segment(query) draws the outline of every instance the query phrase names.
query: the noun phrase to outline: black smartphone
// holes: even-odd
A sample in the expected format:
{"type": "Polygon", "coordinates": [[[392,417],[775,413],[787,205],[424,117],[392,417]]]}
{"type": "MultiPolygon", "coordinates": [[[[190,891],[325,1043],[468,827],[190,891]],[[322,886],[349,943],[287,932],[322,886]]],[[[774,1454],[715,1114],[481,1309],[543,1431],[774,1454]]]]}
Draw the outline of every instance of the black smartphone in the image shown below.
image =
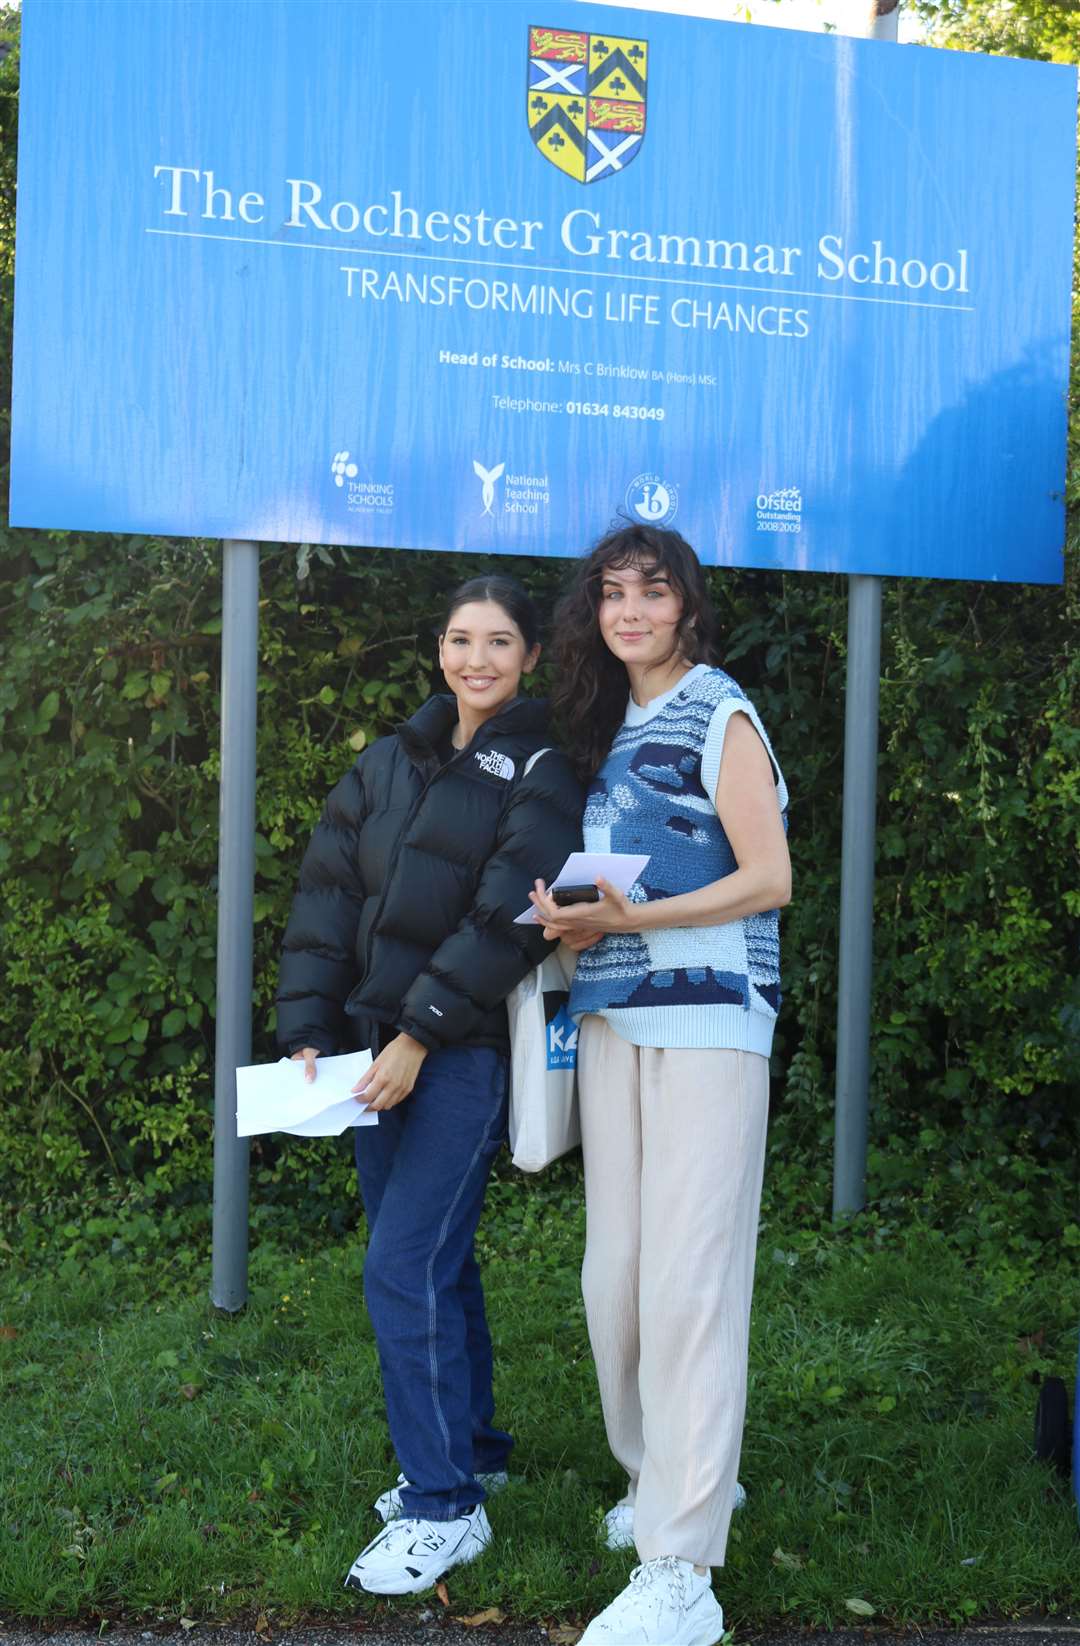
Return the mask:
{"type": "Polygon", "coordinates": [[[564,885],[553,889],[550,894],[556,906],[563,907],[578,903],[594,903],[600,901],[600,892],[595,884],[584,884],[582,885],[564,885]]]}

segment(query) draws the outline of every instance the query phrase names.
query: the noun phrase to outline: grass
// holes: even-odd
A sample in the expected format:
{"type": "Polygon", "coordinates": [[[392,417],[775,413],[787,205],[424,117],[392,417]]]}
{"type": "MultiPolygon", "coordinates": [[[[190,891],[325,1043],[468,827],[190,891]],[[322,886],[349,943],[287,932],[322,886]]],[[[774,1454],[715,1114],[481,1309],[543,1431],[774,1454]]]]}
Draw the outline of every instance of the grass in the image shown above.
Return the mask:
{"type": "MultiPolygon", "coordinates": [[[[218,1315],[207,1302],[200,1253],[145,1249],[141,1258],[115,1241],[57,1262],[11,1261],[0,1282],[0,1611],[26,1617],[278,1617],[415,1608],[427,1601],[367,1602],[341,1590],[342,1573],[376,1526],[368,1506],[396,1471],[383,1419],[376,1355],[361,1301],[362,1232],[303,1250],[277,1233],[253,1251],[251,1306],[235,1319],[218,1315]]],[[[766,1218],[759,1253],[749,1418],[740,1473],[750,1495],[716,1586],[733,1627],[779,1618],[827,1625],[873,1615],[891,1623],[950,1621],[1069,1606],[1078,1600],[1076,1511],[1066,1492],[1030,1455],[1035,1373],[1068,1373],[1076,1355],[1076,1253],[977,1250],[912,1218],[885,1227],[870,1217],[843,1231],[788,1223],[774,1212],[766,1218]]],[[[495,1502],[493,1550],[448,1581],[455,1616],[496,1605],[517,1618],[582,1616],[601,1606],[624,1581],[633,1556],[606,1553],[594,1541],[598,1517],[622,1490],[604,1442],[577,1281],[583,1222],[577,1177],[567,1167],[536,1182],[494,1182],[481,1235],[498,1369],[499,1418],[517,1434],[516,1483],[495,1502]]]]}

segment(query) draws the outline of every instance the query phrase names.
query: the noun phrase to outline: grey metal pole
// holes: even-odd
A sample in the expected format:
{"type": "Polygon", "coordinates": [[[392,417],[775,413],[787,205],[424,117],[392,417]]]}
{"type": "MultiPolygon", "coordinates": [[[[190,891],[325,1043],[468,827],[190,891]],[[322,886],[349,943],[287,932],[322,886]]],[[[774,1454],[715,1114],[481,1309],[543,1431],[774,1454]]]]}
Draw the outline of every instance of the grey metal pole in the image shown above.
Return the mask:
{"type": "Polygon", "coordinates": [[[227,540],[223,543],[223,596],[219,842],[213,1225],[211,1300],[217,1307],[234,1313],[247,1302],[249,1144],[236,1136],[236,1067],[250,1063],[253,962],[257,656],[259,575],[259,548],[255,542],[227,540]]]}
{"type": "MultiPolygon", "coordinates": [[[[879,577],[850,576],[849,594],[838,987],[833,1216],[856,1211],[864,1207],[869,1104],[873,918],[882,584],[879,577]]],[[[870,38],[896,42],[899,0],[872,0],[865,31],[870,38]]]]}
{"type": "Polygon", "coordinates": [[[861,1209],[864,1203],[869,1095],[873,915],[882,579],[870,576],[849,577],[848,651],[846,692],[838,994],[833,1215],[861,1209]]]}

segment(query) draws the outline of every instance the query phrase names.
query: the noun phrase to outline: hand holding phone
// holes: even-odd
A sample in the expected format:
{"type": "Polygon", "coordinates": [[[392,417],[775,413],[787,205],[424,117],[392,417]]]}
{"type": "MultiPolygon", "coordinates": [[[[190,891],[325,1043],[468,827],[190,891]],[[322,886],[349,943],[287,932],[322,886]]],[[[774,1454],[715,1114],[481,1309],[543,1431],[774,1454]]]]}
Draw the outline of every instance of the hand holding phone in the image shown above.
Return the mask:
{"type": "Polygon", "coordinates": [[[596,884],[583,884],[579,885],[564,885],[550,889],[550,895],[553,902],[561,908],[580,903],[595,903],[600,901],[601,894],[596,884]]]}

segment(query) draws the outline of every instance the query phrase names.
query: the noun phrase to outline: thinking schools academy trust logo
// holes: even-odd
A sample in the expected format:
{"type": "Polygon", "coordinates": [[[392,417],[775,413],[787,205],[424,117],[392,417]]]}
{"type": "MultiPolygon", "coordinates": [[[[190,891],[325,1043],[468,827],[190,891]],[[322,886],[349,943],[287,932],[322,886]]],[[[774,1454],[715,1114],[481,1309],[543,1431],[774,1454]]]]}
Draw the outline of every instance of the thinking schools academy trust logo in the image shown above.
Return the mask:
{"type": "Polygon", "coordinates": [[[348,449],[342,449],[334,453],[330,467],[330,472],[335,488],[344,492],[347,507],[350,512],[364,514],[390,514],[394,507],[394,486],[392,482],[376,482],[358,479],[359,470],[348,449]]]}
{"type": "Polygon", "coordinates": [[[541,155],[570,178],[586,185],[623,171],[640,152],[645,130],[649,49],[648,41],[538,26],[528,29],[527,116],[530,134],[541,155]]]}
{"type": "Polygon", "coordinates": [[[633,480],[627,489],[625,499],[627,510],[637,519],[654,526],[664,526],[674,518],[678,507],[678,490],[674,484],[653,473],[641,473],[633,480]]]}
{"type": "Polygon", "coordinates": [[[356,464],[350,461],[350,454],[348,450],[341,450],[335,454],[331,466],[331,470],[335,485],[339,488],[344,486],[346,478],[352,479],[358,475],[358,468],[356,464]]]}

